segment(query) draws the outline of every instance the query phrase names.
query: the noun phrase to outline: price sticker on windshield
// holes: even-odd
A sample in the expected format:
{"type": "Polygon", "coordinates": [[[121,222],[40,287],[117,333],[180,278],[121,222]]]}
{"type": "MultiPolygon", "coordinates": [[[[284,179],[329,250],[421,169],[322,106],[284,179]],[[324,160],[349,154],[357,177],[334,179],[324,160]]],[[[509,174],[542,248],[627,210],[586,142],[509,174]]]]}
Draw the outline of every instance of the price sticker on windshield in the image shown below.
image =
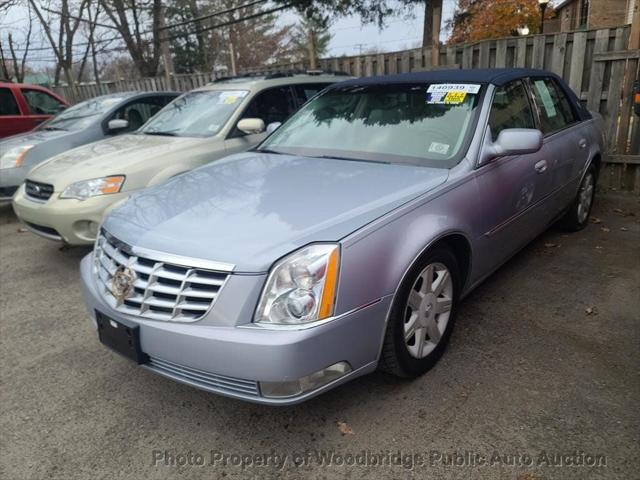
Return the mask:
{"type": "Polygon", "coordinates": [[[444,101],[445,104],[453,105],[457,105],[463,103],[466,97],[467,93],[463,91],[451,91],[446,94],[444,101]]]}

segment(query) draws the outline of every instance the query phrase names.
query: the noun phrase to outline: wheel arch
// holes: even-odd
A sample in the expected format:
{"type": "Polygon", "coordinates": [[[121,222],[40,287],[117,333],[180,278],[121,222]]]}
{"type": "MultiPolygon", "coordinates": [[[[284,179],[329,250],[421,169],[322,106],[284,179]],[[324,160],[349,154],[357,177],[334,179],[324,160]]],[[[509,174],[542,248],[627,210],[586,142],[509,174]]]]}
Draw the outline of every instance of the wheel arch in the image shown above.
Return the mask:
{"type": "Polygon", "coordinates": [[[429,241],[413,258],[405,268],[404,272],[393,293],[386,315],[377,357],[379,363],[384,345],[384,338],[388,325],[393,306],[402,285],[406,280],[409,273],[417,262],[418,262],[431,251],[439,247],[445,247],[451,250],[459,263],[460,270],[461,284],[459,298],[463,297],[468,286],[471,273],[473,255],[471,244],[468,235],[461,231],[455,230],[445,232],[429,241]]]}
{"type": "Polygon", "coordinates": [[[416,263],[431,251],[439,247],[445,247],[451,250],[459,263],[461,282],[461,288],[460,293],[463,294],[467,285],[471,273],[472,257],[472,252],[471,243],[467,235],[460,231],[449,231],[436,237],[426,244],[413,258],[405,268],[402,276],[395,289],[391,303],[395,301],[397,295],[401,285],[406,281],[407,276],[416,263]]]}

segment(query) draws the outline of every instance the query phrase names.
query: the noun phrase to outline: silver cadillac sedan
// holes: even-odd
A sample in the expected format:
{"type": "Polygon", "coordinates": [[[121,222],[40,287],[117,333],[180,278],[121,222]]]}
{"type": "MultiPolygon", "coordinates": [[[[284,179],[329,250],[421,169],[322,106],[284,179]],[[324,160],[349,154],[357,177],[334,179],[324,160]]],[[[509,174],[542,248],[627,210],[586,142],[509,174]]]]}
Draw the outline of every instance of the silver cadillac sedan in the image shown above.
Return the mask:
{"type": "Polygon", "coordinates": [[[427,72],[352,80],[334,85],[310,101],[254,151],[231,156],[178,177],[161,186],[137,193],[105,218],[93,251],[81,263],[85,302],[101,343],[153,372],[214,393],[266,404],[295,404],[378,368],[402,377],[417,377],[432,368],[447,347],[460,300],[520,249],[556,221],[572,231],[587,225],[604,148],[600,116],[585,109],[564,82],[554,74],[540,70],[498,69],[427,72]]]}

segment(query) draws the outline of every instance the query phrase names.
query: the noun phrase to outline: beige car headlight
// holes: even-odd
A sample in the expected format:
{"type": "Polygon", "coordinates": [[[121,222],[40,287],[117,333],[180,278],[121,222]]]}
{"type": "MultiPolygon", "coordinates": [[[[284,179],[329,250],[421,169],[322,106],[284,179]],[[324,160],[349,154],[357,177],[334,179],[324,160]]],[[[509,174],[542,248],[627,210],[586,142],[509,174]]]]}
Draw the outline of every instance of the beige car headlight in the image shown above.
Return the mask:
{"type": "Polygon", "coordinates": [[[23,146],[15,147],[10,149],[0,156],[0,169],[16,168],[21,166],[27,153],[34,145],[25,145],[23,146]]]}
{"type": "Polygon", "coordinates": [[[119,175],[81,181],[71,184],[61,193],[60,198],[65,199],[72,199],[85,200],[90,197],[109,194],[112,194],[120,192],[125,180],[125,176],[119,175]]]}
{"type": "Polygon", "coordinates": [[[314,244],[296,251],[275,264],[269,275],[257,309],[254,321],[260,324],[285,325],[300,325],[326,319],[333,316],[339,269],[340,253],[339,244],[314,244]]]}

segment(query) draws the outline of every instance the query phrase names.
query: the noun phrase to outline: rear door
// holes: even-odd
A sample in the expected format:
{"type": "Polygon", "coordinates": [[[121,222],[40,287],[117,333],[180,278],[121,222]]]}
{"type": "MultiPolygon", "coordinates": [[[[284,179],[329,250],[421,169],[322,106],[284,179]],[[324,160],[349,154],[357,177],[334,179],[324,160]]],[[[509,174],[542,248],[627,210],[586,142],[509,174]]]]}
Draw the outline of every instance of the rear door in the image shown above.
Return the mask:
{"type": "Polygon", "coordinates": [[[551,215],[556,214],[566,206],[575,193],[574,189],[566,188],[577,175],[580,166],[584,164],[588,150],[588,139],[583,133],[578,116],[565,94],[555,80],[549,77],[543,77],[530,79],[530,88],[538,115],[540,128],[544,135],[544,147],[548,152],[549,167],[552,175],[553,210],[551,215]]]}
{"type": "MultiPolygon", "coordinates": [[[[8,87],[0,87],[0,138],[2,138],[31,130],[36,125],[32,125],[31,121],[28,117],[23,115],[20,106],[20,99],[16,98],[12,89],[8,87]]],[[[23,106],[24,110],[28,107],[23,106]]]]}
{"type": "Polygon", "coordinates": [[[31,88],[21,88],[22,95],[29,109],[28,116],[34,127],[47,120],[67,107],[65,105],[52,95],[42,90],[31,88]]]}
{"type": "MultiPolygon", "coordinates": [[[[536,153],[499,158],[479,168],[476,173],[478,196],[476,228],[484,234],[476,240],[484,246],[480,251],[487,253],[478,256],[479,271],[490,271],[505,260],[529,241],[543,229],[546,221],[545,200],[552,188],[550,171],[545,166],[548,152],[544,148],[536,153]]],[[[510,128],[536,128],[534,110],[523,80],[517,80],[496,88],[492,102],[489,124],[492,140],[496,141],[501,131],[510,128]]]]}
{"type": "MultiPolygon", "coordinates": [[[[294,94],[293,88],[289,86],[283,86],[264,90],[253,97],[243,113],[238,119],[249,118],[259,118],[263,120],[266,126],[273,123],[282,123],[297,110],[298,104],[294,94]]],[[[225,149],[228,154],[243,152],[253,147],[263,140],[267,135],[266,133],[254,134],[248,135],[238,129],[235,125],[225,141],[225,149]]]]}

